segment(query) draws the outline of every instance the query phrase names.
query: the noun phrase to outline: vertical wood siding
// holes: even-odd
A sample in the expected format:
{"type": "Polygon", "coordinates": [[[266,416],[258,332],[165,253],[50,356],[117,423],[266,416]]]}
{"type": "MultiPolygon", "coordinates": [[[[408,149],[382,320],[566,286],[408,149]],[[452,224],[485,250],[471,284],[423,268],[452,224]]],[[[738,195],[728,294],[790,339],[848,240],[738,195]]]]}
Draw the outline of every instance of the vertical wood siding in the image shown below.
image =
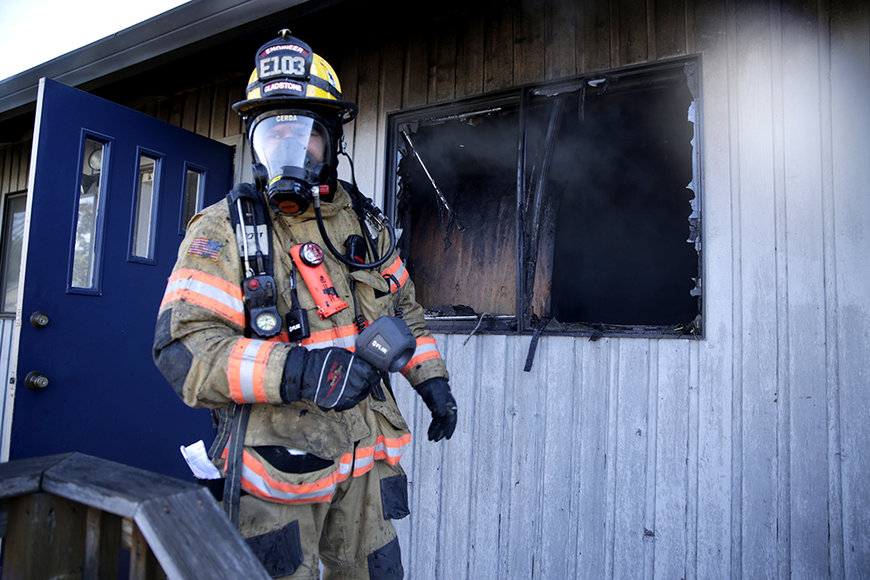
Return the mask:
{"type": "Polygon", "coordinates": [[[860,2],[591,2],[517,0],[463,13],[345,54],[339,66],[344,87],[361,105],[360,117],[349,131],[359,182],[378,197],[383,190],[386,114],[391,110],[445,101],[528,83],[695,53],[702,53],[705,341],[542,337],[532,373],[522,372],[530,337],[438,335],[461,409],[457,435],[444,446],[425,441],[428,413],[409,389],[398,388],[400,402],[419,434],[406,465],[411,482],[412,516],[398,524],[410,578],[651,578],[864,577],[870,569],[870,485],[868,365],[870,358],[870,242],[864,226],[870,217],[870,142],[870,13],[860,2]]]}
{"type": "MultiPolygon", "coordinates": [[[[361,105],[358,119],[346,127],[360,187],[381,201],[384,187],[387,112],[456,99],[534,82],[697,53],[702,54],[704,341],[541,337],[532,371],[522,372],[531,337],[438,335],[460,409],[458,432],[448,443],[427,442],[428,411],[401,378],[396,380],[397,398],[417,436],[404,464],[409,475],[412,516],[397,523],[408,578],[863,578],[870,569],[870,363],[870,157],[870,7],[858,0],[665,0],[657,1],[486,0],[438,3],[431,18],[395,20],[379,35],[367,27],[337,36],[347,41],[334,60],[347,98],[361,105]]],[[[228,105],[240,99],[246,78],[225,79],[139,107],[145,112],[216,139],[239,135],[242,126],[228,105]]],[[[0,187],[4,193],[25,188],[29,144],[0,147],[0,187]]]]}
{"type": "Polygon", "coordinates": [[[28,137],[25,141],[0,146],[0,195],[26,191],[30,160],[31,141],[28,137]]]}

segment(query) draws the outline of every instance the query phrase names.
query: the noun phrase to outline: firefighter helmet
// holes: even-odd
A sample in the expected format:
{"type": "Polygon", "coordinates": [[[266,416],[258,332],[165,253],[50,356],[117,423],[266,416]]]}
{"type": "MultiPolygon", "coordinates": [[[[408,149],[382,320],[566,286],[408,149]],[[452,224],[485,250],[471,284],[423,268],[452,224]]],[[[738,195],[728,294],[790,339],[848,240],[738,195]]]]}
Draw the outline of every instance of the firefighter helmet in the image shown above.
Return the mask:
{"type": "Polygon", "coordinates": [[[233,105],[233,109],[249,121],[265,109],[285,108],[308,109],[331,116],[336,114],[343,124],[356,117],[357,107],[354,103],[343,101],[340,84],[336,73],[327,61],[313,52],[308,44],[290,35],[289,30],[284,29],[279,32],[279,37],[261,46],[255,57],[255,68],[250,77],[246,90],[246,99],[233,105]]]}

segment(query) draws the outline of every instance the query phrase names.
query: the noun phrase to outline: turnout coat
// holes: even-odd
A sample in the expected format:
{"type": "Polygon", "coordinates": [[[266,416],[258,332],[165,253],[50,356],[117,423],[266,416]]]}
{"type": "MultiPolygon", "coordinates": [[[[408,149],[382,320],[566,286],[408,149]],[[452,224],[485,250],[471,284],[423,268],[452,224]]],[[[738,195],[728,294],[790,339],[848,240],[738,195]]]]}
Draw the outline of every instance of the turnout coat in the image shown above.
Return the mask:
{"type": "MultiPolygon", "coordinates": [[[[246,275],[226,201],[208,207],[190,221],[159,310],[154,343],[154,361],[186,405],[217,410],[249,405],[250,414],[245,432],[241,471],[241,489],[265,499],[287,503],[330,502],[336,483],[368,472],[379,459],[396,467],[411,438],[408,427],[388,387],[381,401],[370,395],[355,407],[342,412],[324,411],[310,401],[281,402],[280,385],[288,352],[296,345],[311,349],[335,346],[353,349],[358,327],[354,319],[358,313],[368,322],[395,313],[397,306],[418,341],[414,356],[401,372],[412,386],[434,377],[448,377],[446,367],[428,330],[411,281],[400,257],[394,252],[378,269],[353,271],[327,251],[312,208],[298,216],[283,216],[270,211],[274,273],[278,293],[277,308],[283,319],[290,308],[291,277],[294,270],[290,248],[311,241],[324,248],[324,267],[337,295],[349,306],[325,318],[320,317],[315,298],[296,270],[298,300],[308,315],[310,337],[290,344],[285,327],[275,339],[261,340],[246,331],[246,312],[241,285],[246,275]],[[291,461],[284,463],[306,467],[289,469],[270,459],[277,448],[286,451],[291,461]]],[[[342,247],[347,236],[361,233],[359,221],[346,191],[339,185],[332,202],[320,205],[325,227],[335,247],[342,247]]],[[[213,462],[225,474],[228,449],[215,451],[213,462]]],[[[388,251],[388,235],[379,235],[380,252],[388,251]]]]}

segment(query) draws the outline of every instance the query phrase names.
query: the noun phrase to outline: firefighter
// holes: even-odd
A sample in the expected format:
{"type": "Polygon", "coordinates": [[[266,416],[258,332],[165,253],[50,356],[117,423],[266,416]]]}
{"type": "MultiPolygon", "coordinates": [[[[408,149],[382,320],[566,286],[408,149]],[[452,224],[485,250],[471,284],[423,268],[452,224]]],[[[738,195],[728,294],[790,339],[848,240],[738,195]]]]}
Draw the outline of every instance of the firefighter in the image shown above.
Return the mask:
{"type": "Polygon", "coordinates": [[[455,429],[457,412],[444,363],[426,326],[412,281],[395,249],[395,231],[353,184],[338,180],[337,167],[343,124],[355,118],[356,105],[342,100],[339,80],[330,65],[302,41],[284,32],[258,50],[245,99],[232,106],[243,118],[253,155],[255,184],[237,184],[224,200],[203,210],[191,220],[159,310],[154,341],[154,362],[187,405],[212,409],[219,427],[208,455],[223,478],[223,507],[273,577],[318,578],[320,561],[328,578],[401,578],[403,574],[397,537],[391,520],[408,515],[407,480],[399,462],[411,435],[393,397],[388,375],[353,352],[358,332],[385,315],[402,318],[413,334],[410,359],[400,371],[432,412],[429,440],[449,439],[455,429]]]}

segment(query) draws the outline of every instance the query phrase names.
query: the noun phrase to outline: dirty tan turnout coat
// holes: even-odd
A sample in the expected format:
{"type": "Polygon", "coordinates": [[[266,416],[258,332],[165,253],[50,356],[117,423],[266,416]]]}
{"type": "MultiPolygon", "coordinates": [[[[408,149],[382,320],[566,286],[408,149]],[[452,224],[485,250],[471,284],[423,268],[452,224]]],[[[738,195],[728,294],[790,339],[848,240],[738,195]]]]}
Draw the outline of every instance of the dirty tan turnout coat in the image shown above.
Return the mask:
{"type": "MultiPolygon", "coordinates": [[[[279,293],[277,307],[282,317],[289,311],[292,262],[289,252],[292,246],[312,241],[324,248],[324,266],[339,297],[350,306],[322,320],[313,297],[297,270],[296,279],[298,298],[308,317],[312,336],[298,343],[288,344],[286,330],[270,341],[245,336],[245,311],[241,284],[246,276],[225,199],[205,209],[190,222],[160,308],[154,344],[155,362],[188,406],[220,409],[232,403],[251,405],[243,456],[242,487],[245,491],[273,501],[292,503],[330,500],[336,483],[368,472],[377,459],[396,465],[410,442],[409,430],[388,388],[384,402],[370,397],[346,412],[324,411],[306,400],[285,404],[280,398],[280,385],[288,350],[297,345],[311,349],[332,346],[353,348],[357,330],[351,280],[355,281],[356,308],[368,322],[392,313],[398,304],[418,343],[414,357],[401,372],[413,386],[433,377],[447,377],[447,370],[425,325],[422,309],[415,299],[414,286],[396,252],[377,269],[351,271],[326,250],[311,207],[302,216],[290,217],[270,213],[272,221],[274,276],[279,293]],[[253,447],[278,445],[334,461],[331,466],[312,473],[294,474],[281,472],[262,459],[253,447]]],[[[349,235],[362,233],[347,192],[339,188],[332,203],[322,203],[322,213],[329,237],[338,248],[349,235]]],[[[388,235],[380,234],[381,253],[388,251],[388,235]]],[[[219,469],[226,469],[220,456],[215,462],[219,469]]]]}

